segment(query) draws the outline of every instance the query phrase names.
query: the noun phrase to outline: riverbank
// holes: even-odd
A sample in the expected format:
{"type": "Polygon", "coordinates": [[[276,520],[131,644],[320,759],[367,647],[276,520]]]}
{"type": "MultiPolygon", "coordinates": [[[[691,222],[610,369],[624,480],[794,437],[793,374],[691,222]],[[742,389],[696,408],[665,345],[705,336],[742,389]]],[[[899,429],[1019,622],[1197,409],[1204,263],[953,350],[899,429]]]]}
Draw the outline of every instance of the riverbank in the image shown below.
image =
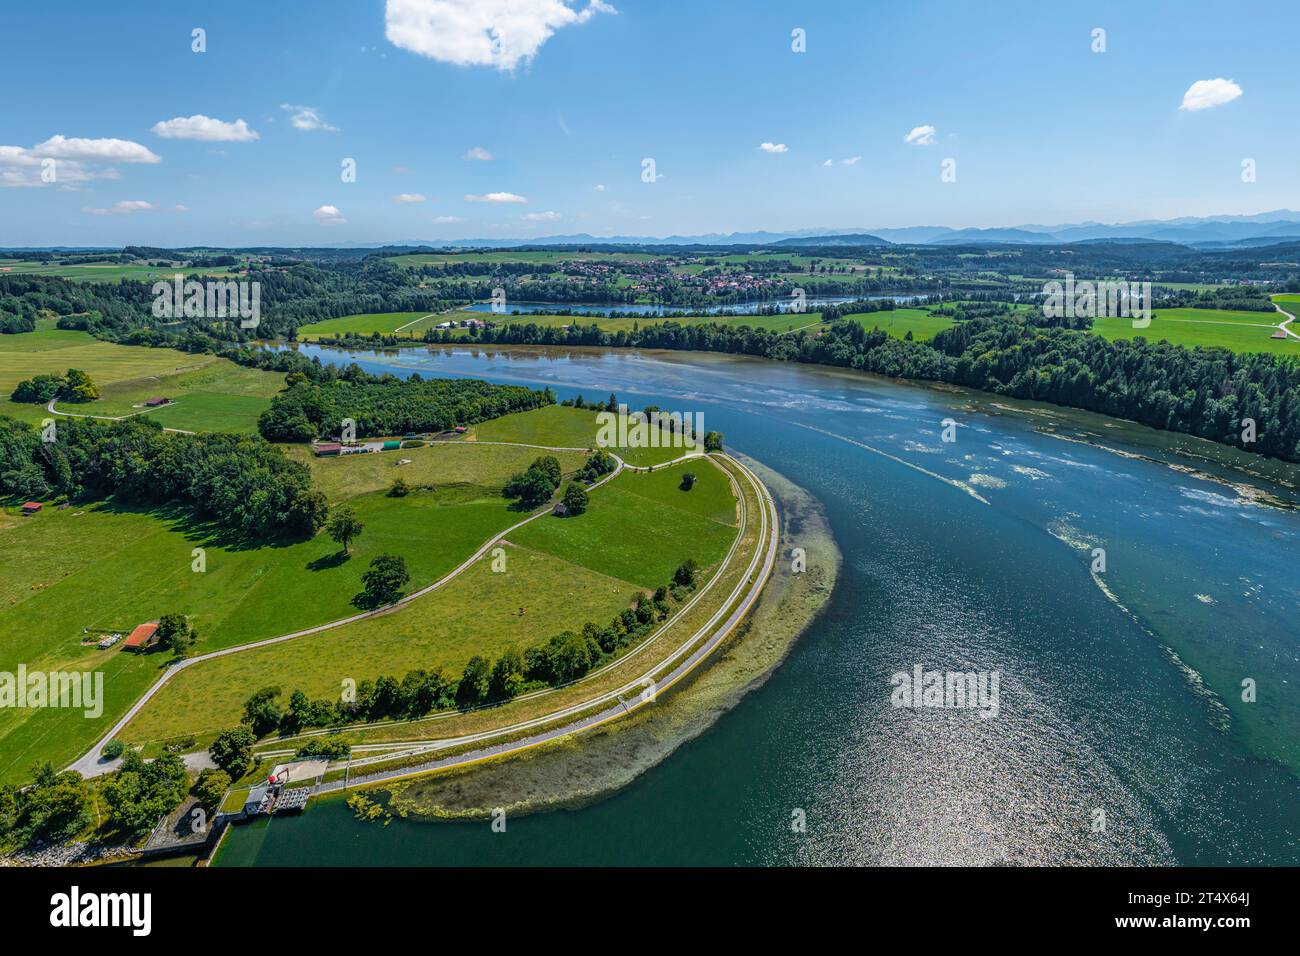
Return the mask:
{"type": "Polygon", "coordinates": [[[616,721],[597,732],[565,740],[521,756],[472,768],[403,782],[387,790],[386,810],[407,818],[474,819],[487,817],[494,808],[505,808],[508,816],[586,805],[618,791],[708,729],[747,694],[762,685],[785,658],[801,634],[816,620],[833,590],[842,560],[821,504],[807,492],[762,465],[746,460],[772,491],[782,518],[778,565],[751,616],[724,645],[713,662],[661,701],[624,721],[616,721]],[[805,550],[807,564],[804,573],[791,573],[790,553],[796,546],[805,550]]]}

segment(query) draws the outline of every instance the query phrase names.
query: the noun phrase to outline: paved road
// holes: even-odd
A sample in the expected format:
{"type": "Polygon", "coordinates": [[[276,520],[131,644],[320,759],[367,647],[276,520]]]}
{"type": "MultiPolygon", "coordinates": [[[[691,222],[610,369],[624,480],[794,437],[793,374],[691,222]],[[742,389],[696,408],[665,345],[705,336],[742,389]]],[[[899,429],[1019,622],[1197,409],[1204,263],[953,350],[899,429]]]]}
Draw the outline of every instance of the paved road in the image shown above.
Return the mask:
{"type": "MultiPolygon", "coordinates": [[[[154,409],[145,409],[123,416],[113,416],[78,414],[64,412],[57,410],[54,406],[59,399],[55,398],[50,400],[45,409],[53,414],[64,417],[110,421],[124,421],[130,418],[145,414],[154,409]]],[[[196,434],[191,431],[164,427],[164,431],[183,434],[196,434]]]]}
{"type": "MultiPolygon", "coordinates": [[[[763,531],[760,535],[760,545],[766,540],[766,548],[757,549],[752,566],[762,557],[762,567],[741,602],[719,627],[692,653],[661,678],[654,676],[667,662],[657,664],[641,677],[615,692],[615,701],[595,713],[580,717],[561,726],[474,750],[402,768],[366,775],[349,777],[348,781],[336,780],[321,785],[315,792],[331,792],[358,785],[369,785],[455,767],[462,767],[503,755],[520,751],[591,729],[624,716],[650,704],[684,677],[720,645],[748,613],[760,594],[775,564],[779,537],[778,518],[773,500],[763,483],[743,464],[727,456],[750,483],[759,498],[763,531]],[[653,694],[639,694],[629,702],[622,696],[638,688],[653,689],[653,694]]],[[[569,712],[589,709],[611,695],[593,700],[515,727],[552,722],[569,712]]],[[[712,627],[730,604],[730,599],[679,651],[686,649],[712,627]]],[[[442,742],[435,745],[442,748],[461,745],[471,737],[442,742]]],[[[512,733],[515,728],[504,728],[478,737],[512,733]]],[[[377,759],[392,760],[398,755],[390,755],[377,759]]],[[[751,577],[748,573],[738,587],[751,577]]]]}
{"type": "Polygon", "coordinates": [[[1294,314],[1283,309],[1279,303],[1273,301],[1275,309],[1282,314],[1287,316],[1287,319],[1280,323],[1277,327],[1286,333],[1289,337],[1293,338],[1300,339],[1300,335],[1291,330],[1290,325],[1297,318],[1294,314]]]}
{"type": "MultiPolygon", "coordinates": [[[[471,556],[443,577],[423,588],[405,596],[394,603],[377,609],[283,635],[219,650],[183,660],[168,668],[161,676],[90,750],[67,768],[88,777],[111,772],[121,760],[106,761],[100,755],[103,746],[119,734],[153,696],[176,674],[201,662],[323,632],[387,612],[411,602],[444,586],[477,562],[498,542],[521,527],[550,513],[552,508],[548,505],[490,538],[471,556]]],[[[618,476],[625,466],[621,458],[611,453],[616,462],[615,470],[592,485],[591,489],[598,488],[618,476]]],[[[544,450],[585,451],[589,449],[526,445],[544,450]]],[[[485,442],[482,444],[515,444],[504,442],[485,442]]]]}

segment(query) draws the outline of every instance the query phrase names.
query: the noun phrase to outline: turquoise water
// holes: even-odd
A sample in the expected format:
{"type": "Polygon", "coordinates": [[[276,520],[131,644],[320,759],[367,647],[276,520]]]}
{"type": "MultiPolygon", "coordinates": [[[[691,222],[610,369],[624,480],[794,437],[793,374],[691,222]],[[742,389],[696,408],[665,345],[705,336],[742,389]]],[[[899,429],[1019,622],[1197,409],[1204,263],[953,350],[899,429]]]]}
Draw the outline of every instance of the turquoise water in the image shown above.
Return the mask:
{"type": "Polygon", "coordinates": [[[777,469],[822,501],[846,562],[830,605],[774,676],[703,736],[611,798],[585,808],[514,818],[503,835],[483,823],[449,824],[396,820],[386,827],[356,822],[341,801],[322,801],[303,815],[237,828],[228,835],[221,864],[930,864],[935,863],[1300,864],[1300,627],[1300,512],[1252,504],[1231,486],[1138,454],[1232,478],[1226,468],[1167,454],[1170,437],[1099,417],[915,387],[855,374],[723,355],[459,350],[356,355],[371,370],[469,375],[555,387],[562,398],[580,392],[702,413],[733,447],[777,469]],[[975,711],[891,707],[892,673],[924,669],[1000,672],[998,716],[983,720],[975,711]],[[1113,451],[1042,433],[1092,433],[1113,451]],[[1090,574],[1093,547],[1106,549],[1106,571],[1090,574]],[[945,417],[957,423],[954,443],[940,440],[945,417]],[[795,809],[806,813],[807,833],[791,832],[795,809]],[[1257,701],[1241,701],[1241,682],[1255,681],[1257,701]]]}

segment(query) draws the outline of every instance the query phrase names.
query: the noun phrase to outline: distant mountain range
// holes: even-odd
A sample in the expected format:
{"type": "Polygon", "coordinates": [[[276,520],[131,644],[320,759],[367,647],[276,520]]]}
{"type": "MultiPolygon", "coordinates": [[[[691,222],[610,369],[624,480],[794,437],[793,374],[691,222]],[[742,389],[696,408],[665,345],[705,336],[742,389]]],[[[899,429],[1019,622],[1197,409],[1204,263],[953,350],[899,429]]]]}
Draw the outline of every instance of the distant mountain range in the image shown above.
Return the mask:
{"type": "MultiPolygon", "coordinates": [[[[1168,242],[1206,251],[1252,248],[1287,242],[1300,242],[1300,211],[1276,210],[1257,214],[1146,220],[1112,224],[1093,222],[1052,225],[1026,224],[1012,227],[960,228],[941,226],[866,229],[860,228],[715,233],[658,237],[641,235],[594,236],[586,233],[529,238],[414,239],[379,242],[347,242],[327,247],[286,246],[269,248],[375,249],[393,247],[465,248],[509,248],[523,246],[589,246],[612,245],[665,246],[753,246],[800,247],[912,245],[1054,244],[1096,242],[1168,242]]],[[[59,247],[10,247],[10,251],[110,251],[105,247],[63,246],[59,247]]],[[[211,250],[217,247],[190,247],[211,250]]]]}
{"type": "Polygon", "coordinates": [[[944,226],[917,226],[901,228],[808,229],[784,232],[768,231],[673,235],[664,237],[625,235],[599,237],[588,234],[557,235],[528,239],[477,238],[452,240],[409,240],[397,242],[353,244],[360,247],[394,246],[473,247],[504,248],[526,245],[757,245],[800,246],[915,244],[933,245],[1021,243],[1041,244],[1125,240],[1172,242],[1200,249],[1248,247],[1300,240],[1300,211],[1277,210],[1258,214],[1147,220],[1113,224],[1090,222],[1053,225],[1028,224],[1001,228],[955,228],[944,226]]]}

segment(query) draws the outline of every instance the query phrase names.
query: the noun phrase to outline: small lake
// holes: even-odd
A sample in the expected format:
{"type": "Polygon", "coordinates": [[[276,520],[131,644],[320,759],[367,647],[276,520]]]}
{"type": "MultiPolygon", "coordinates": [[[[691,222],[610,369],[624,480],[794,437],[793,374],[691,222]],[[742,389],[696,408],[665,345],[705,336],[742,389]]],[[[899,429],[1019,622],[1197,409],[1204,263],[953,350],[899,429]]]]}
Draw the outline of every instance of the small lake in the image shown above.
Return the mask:
{"type": "MultiPolygon", "coordinates": [[[[396,374],[469,376],[553,388],[561,398],[585,394],[702,413],[732,446],[781,472],[822,501],[845,560],[829,606],[770,680],[699,738],[613,796],[582,809],[514,818],[503,835],[485,823],[437,823],[396,818],[388,827],[357,822],[342,801],[322,801],[297,818],[278,818],[231,831],[218,862],[223,865],[472,864],[1300,864],[1300,511],[1261,506],[1232,487],[1242,477],[1215,462],[1240,456],[1232,451],[1099,416],[797,364],[699,353],[453,347],[350,353],[303,345],[302,352],[396,374]],[[917,667],[1000,673],[1000,707],[993,720],[969,711],[904,709],[891,706],[891,675],[917,667]],[[791,833],[792,809],[806,812],[807,833],[791,833]],[[1105,550],[1105,570],[1091,573],[1096,548],[1105,550]],[[955,442],[941,436],[947,418],[956,421],[955,442]]],[[[1293,488],[1252,478],[1253,485],[1294,504],[1300,469],[1275,464],[1272,474],[1293,488]]]]}

